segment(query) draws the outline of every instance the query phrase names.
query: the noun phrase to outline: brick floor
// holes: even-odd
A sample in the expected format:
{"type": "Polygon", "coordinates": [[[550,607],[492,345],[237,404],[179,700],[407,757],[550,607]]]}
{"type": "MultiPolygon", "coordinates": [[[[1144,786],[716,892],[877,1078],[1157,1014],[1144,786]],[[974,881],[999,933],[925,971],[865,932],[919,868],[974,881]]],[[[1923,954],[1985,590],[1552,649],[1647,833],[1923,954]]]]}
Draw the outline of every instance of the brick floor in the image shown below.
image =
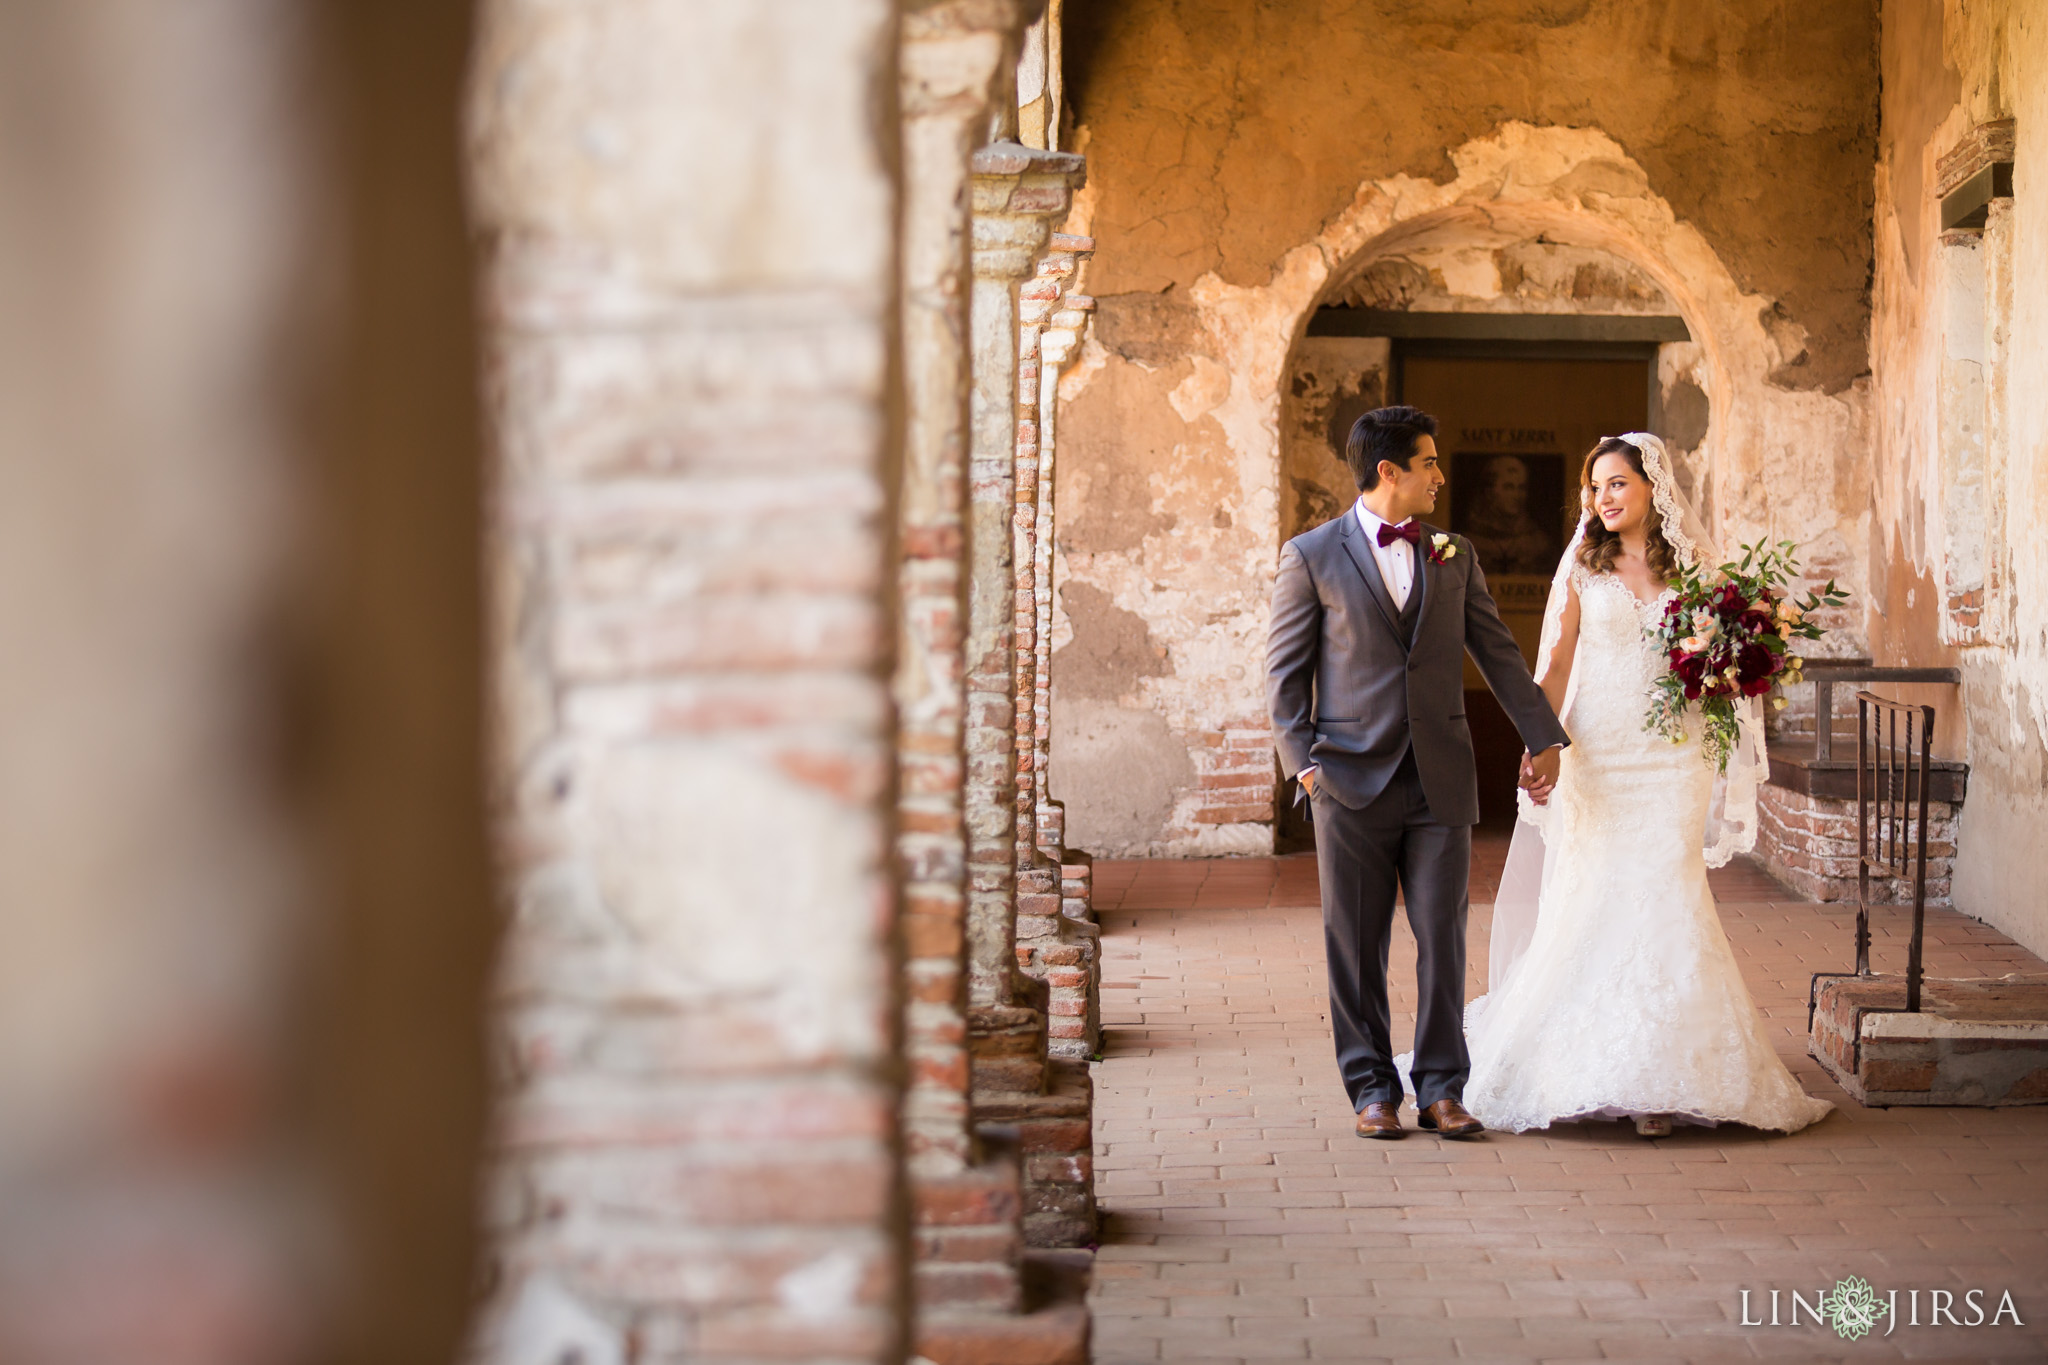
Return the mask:
{"type": "MultiPolygon", "coordinates": [[[[1804,1085],[1841,1109],[1797,1136],[1693,1128],[1652,1144],[1610,1121],[1454,1144],[1418,1132],[1395,1144],[1357,1140],[1331,1055],[1313,857],[1300,858],[1096,863],[1096,908],[1103,926],[1105,1057],[1096,1067],[1097,1183],[1105,1224],[1092,1295],[1099,1363],[1167,1360],[2001,1359],[2048,1357],[2048,1108],[1875,1110],[1853,1104],[1803,1051],[1808,973],[1840,967],[1851,952],[1852,911],[1797,901],[1754,867],[1713,874],[1725,923],[1785,1058],[1804,1085]],[[2024,1326],[1910,1326],[1852,1343],[1807,1318],[1797,1327],[1740,1326],[1741,1289],[1767,1319],[1771,1289],[1813,1295],[1852,1273],[1898,1295],[1904,1317],[1910,1289],[1989,1290],[1986,1318],[2009,1289],[2024,1326]]],[[[1929,973],[1956,976],[2042,969],[2042,963],[1991,929],[1951,912],[1929,912],[1929,973]]],[[[1392,949],[1397,1044],[1413,1029],[1413,942],[1402,929],[1392,949]]],[[[1475,898],[1489,898],[1505,848],[1489,840],[1475,850],[1475,898]]],[[[1875,956],[1881,969],[1904,959],[1894,912],[1881,912],[1875,956]]],[[[1475,903],[1471,931],[1473,982],[1484,983],[1488,908],[1475,903]]]]}

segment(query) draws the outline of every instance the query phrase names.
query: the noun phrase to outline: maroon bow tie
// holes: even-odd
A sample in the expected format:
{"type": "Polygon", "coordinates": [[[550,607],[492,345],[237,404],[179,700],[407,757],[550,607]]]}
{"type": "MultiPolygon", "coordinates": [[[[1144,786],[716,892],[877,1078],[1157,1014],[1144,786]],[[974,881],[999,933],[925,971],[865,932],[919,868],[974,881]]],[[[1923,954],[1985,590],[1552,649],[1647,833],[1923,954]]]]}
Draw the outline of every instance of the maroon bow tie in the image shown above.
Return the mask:
{"type": "Polygon", "coordinates": [[[1420,527],[1412,518],[1397,526],[1382,523],[1377,532],[1377,542],[1382,547],[1390,545],[1397,540],[1405,540],[1412,545],[1419,545],[1420,535],[1420,527]]]}

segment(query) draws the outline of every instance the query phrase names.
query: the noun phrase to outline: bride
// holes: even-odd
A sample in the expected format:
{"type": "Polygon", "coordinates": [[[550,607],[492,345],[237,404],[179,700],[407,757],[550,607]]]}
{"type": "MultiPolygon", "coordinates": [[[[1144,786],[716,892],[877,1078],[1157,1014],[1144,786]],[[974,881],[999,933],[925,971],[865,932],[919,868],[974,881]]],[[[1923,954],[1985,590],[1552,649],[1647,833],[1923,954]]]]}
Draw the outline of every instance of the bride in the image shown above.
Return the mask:
{"type": "Polygon", "coordinates": [[[1721,779],[1700,750],[1697,714],[1680,744],[1644,728],[1650,690],[1665,661],[1645,629],[1659,620],[1679,567],[1711,553],[1703,528],[1684,503],[1658,437],[1636,433],[1599,442],[1584,465],[1582,496],[1586,514],[1553,580],[1537,679],[1571,735],[1556,783],[1540,808],[1522,793],[1523,812],[1495,908],[1488,995],[1472,1002],[1466,1021],[1472,1064],[1464,1102],[1487,1126],[1520,1131],[1591,1117],[1630,1117],[1644,1136],[1668,1136],[1673,1121],[1795,1131],[1823,1117],[1833,1105],[1805,1094],[1778,1057],[1738,969],[1705,874],[1755,843],[1757,785],[1765,764],[1760,715],[1749,700],[1736,753],[1721,779]]]}

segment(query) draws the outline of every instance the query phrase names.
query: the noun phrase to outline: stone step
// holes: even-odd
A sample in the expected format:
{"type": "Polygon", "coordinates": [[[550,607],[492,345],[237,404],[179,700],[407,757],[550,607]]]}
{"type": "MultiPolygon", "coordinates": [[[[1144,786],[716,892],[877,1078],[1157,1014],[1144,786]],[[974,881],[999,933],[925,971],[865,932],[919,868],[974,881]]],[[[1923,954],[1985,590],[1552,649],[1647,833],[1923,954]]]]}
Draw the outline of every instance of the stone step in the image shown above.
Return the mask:
{"type": "Polygon", "coordinates": [[[1085,1302],[1091,1256],[1085,1252],[1029,1252],[1021,1263],[1025,1292],[1024,1312],[1012,1314],[948,1311],[921,1314],[914,1337],[917,1356],[936,1365],[1086,1365],[1089,1358],[1090,1321],[1085,1302]]]}
{"type": "Polygon", "coordinates": [[[987,1125],[1000,1125],[1016,1132],[1023,1160],[1023,1237],[1031,1247],[1078,1247],[1093,1244],[1097,1229],[1092,1187],[1092,1080],[1085,1062],[1054,1057],[1046,1068],[1047,1088],[1042,1094],[977,1090],[971,1102],[978,1131],[989,1132],[987,1125]]]}
{"type": "MultiPolygon", "coordinates": [[[[1011,1005],[970,1007],[968,1014],[972,1086],[976,1092],[1037,1093],[1044,1089],[1047,1046],[1046,1009],[1011,1005]]],[[[1045,982],[1024,976],[1019,978],[1030,981],[1049,1005],[1049,989],[1045,982]]]]}
{"type": "MultiPolygon", "coordinates": [[[[1822,973],[1813,979],[1809,1051],[1853,1098],[1867,1106],[1996,1106],[2048,1103],[2048,974],[2018,974],[1982,979],[1923,978],[1921,1012],[1905,1014],[1906,984],[1903,976],[1878,974],[1866,977],[1822,973]]],[[[1030,1215],[1032,1189],[1027,1142],[1024,1196],[1027,1221],[1030,1215]]]]}
{"type": "Polygon", "coordinates": [[[981,1135],[982,1162],[969,1170],[939,1177],[923,1176],[912,1181],[912,1227],[915,1293],[920,1312],[970,1312],[1016,1314],[1026,1303],[1021,1271],[1023,1180],[1018,1134],[993,1125],[981,1135]]]}

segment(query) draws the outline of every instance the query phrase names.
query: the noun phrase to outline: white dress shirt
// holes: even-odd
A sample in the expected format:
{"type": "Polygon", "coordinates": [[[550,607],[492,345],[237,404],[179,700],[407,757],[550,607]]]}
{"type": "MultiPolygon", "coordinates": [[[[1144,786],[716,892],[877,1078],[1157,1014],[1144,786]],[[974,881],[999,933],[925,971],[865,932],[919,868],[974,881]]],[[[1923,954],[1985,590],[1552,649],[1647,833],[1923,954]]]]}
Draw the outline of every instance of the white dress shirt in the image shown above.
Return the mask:
{"type": "Polygon", "coordinates": [[[1384,545],[1379,543],[1379,529],[1387,524],[1368,508],[1361,497],[1355,505],[1355,513],[1378,565],[1382,578],[1397,611],[1403,610],[1414,581],[1416,546],[1401,538],[1384,545]]]}

